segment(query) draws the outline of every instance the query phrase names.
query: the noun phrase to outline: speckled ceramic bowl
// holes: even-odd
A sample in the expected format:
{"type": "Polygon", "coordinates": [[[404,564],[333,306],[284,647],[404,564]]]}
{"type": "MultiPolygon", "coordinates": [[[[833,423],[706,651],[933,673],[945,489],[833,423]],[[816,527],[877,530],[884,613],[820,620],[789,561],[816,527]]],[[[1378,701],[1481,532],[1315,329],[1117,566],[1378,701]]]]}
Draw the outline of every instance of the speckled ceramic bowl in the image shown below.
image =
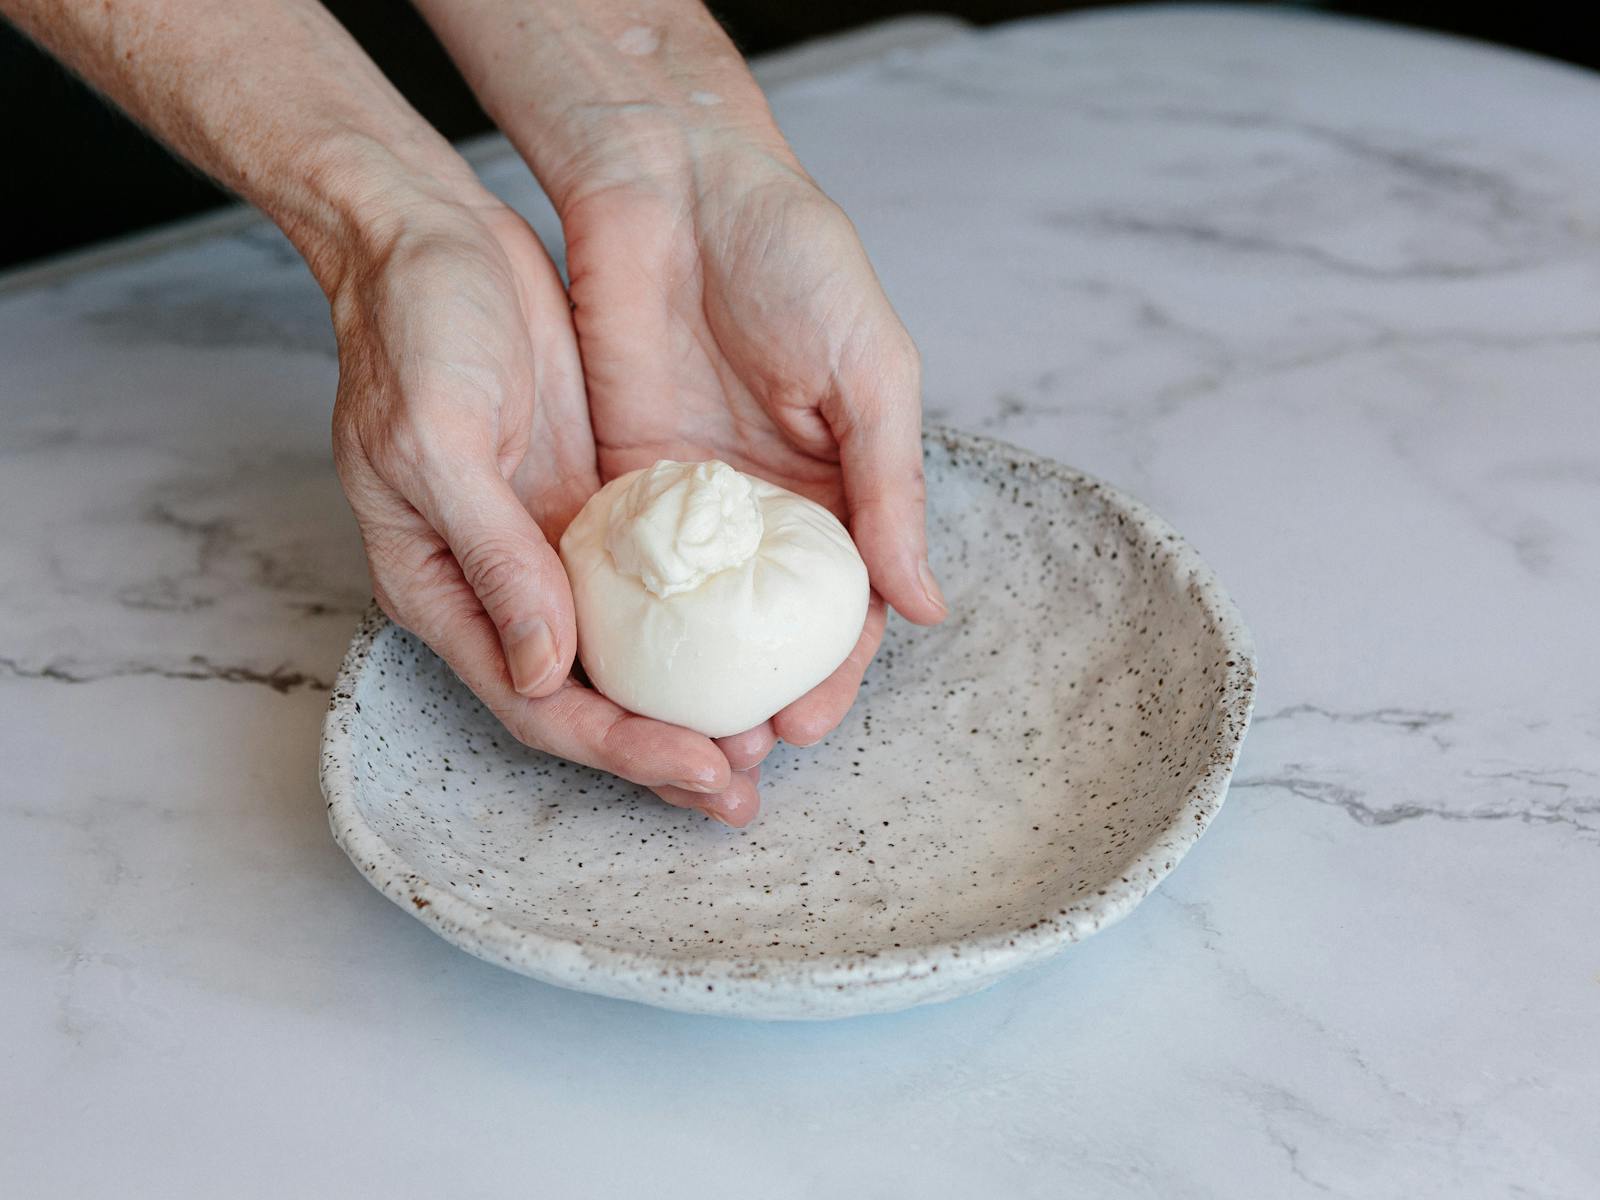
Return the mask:
{"type": "Polygon", "coordinates": [[[422,644],[374,614],[359,629],[336,684],[323,738],[322,781],[335,837],[363,873],[397,904],[470,953],[550,983],[671,1008],[756,1018],[825,1018],[891,1010],[971,993],[1112,923],[1135,907],[1197,839],[1220,806],[1249,718],[1255,674],[1249,635],[1212,573],[1168,525],[1126,496],[1075,471],[986,439],[938,430],[925,438],[932,547],[954,616],[932,631],[894,622],[852,714],[819,748],[776,750],[764,770],[762,816],[743,832],[661,804],[641,789],[520,747],[422,644]]]}

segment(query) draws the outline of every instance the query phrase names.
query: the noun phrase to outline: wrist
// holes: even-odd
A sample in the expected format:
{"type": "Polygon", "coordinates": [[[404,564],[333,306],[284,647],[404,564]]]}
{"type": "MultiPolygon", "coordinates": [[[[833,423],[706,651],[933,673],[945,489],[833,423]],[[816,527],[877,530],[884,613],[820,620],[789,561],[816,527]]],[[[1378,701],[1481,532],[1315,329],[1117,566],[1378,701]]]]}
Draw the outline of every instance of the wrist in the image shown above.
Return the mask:
{"type": "Polygon", "coordinates": [[[595,98],[545,114],[529,113],[511,120],[504,130],[534,169],[556,209],[563,216],[585,197],[620,186],[687,191],[714,164],[749,158],[781,163],[800,173],[799,166],[756,83],[730,46],[733,63],[699,60],[692,74],[677,73],[631,88],[625,83],[595,87],[595,98]]]}
{"type": "Polygon", "coordinates": [[[387,259],[404,236],[431,227],[470,227],[477,214],[504,207],[477,179],[469,165],[440,138],[435,145],[413,146],[346,130],[308,143],[281,177],[293,181],[288,187],[248,195],[283,231],[305,259],[323,292],[332,299],[352,275],[366,272],[387,259]]]}
{"type": "Polygon", "coordinates": [[[618,185],[657,184],[691,177],[696,164],[732,147],[757,148],[774,159],[786,159],[799,170],[743,57],[699,0],[557,0],[532,6],[524,0],[484,0],[468,6],[444,0],[414,0],[465,73],[481,103],[526,160],[560,213],[584,196],[618,185]]]}
{"type": "Polygon", "coordinates": [[[804,174],[752,79],[745,89],[725,82],[716,92],[676,86],[646,98],[593,99],[546,114],[527,110],[501,123],[505,133],[532,168],[557,212],[563,217],[588,196],[614,189],[633,187],[672,192],[692,190],[698,178],[715,164],[753,158],[783,164],[798,174],[804,174]]]}
{"type": "Polygon", "coordinates": [[[700,125],[678,121],[672,114],[635,112],[591,124],[576,138],[577,150],[560,162],[547,165],[541,181],[564,225],[589,199],[605,194],[634,193],[670,199],[674,203],[692,205],[734,180],[769,178],[777,172],[797,181],[808,179],[786,142],[774,132],[732,124],[700,125]]]}

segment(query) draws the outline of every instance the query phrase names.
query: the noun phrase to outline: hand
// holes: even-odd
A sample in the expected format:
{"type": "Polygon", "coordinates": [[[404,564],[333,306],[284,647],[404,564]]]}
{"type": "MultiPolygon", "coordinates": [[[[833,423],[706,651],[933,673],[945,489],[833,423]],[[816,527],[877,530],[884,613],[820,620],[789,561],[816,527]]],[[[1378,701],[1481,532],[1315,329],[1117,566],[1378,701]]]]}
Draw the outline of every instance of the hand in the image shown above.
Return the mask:
{"type": "Polygon", "coordinates": [[[884,600],[913,622],[935,623],[946,616],[946,605],[927,563],[920,430],[920,365],[914,345],[890,306],[846,217],[807,177],[784,147],[734,135],[680,169],[623,178],[616,167],[593,173],[605,186],[572,194],[562,206],[571,294],[602,481],[662,458],[692,460],[714,457],[818,501],[845,520],[867,565],[874,592],[861,641],[832,677],[754,730],[720,742],[736,774],[724,800],[741,825],[755,814],[757,766],[779,738],[803,746],[819,741],[844,718],[884,632],[884,600]]]}
{"type": "Polygon", "coordinates": [[[432,646],[517,738],[535,747],[653,787],[673,802],[736,820],[737,808],[720,799],[732,782],[728,759],[712,741],[690,731],[630,714],[569,677],[576,641],[569,583],[552,543],[599,483],[568,299],[539,241],[519,216],[497,205],[466,209],[432,204],[344,272],[330,291],[339,346],[340,381],[334,421],[335,460],[364,538],[376,597],[386,613],[432,646]]]}
{"type": "MultiPolygon", "coordinates": [[[[536,746],[657,787],[665,797],[735,819],[753,814],[754,774],[734,786],[726,755],[705,737],[629,715],[568,679],[575,639],[567,580],[549,543],[606,473],[667,453],[714,453],[821,499],[848,517],[879,590],[907,616],[932,621],[942,611],[929,575],[922,584],[915,357],[842,217],[810,186],[777,136],[757,86],[717,23],[692,0],[484,0],[469,5],[417,0],[570,222],[601,423],[610,442],[598,464],[583,405],[582,371],[561,283],[529,229],[482,190],[459,155],[414,112],[323,7],[309,0],[232,7],[189,0],[130,0],[114,5],[54,0],[0,0],[1,9],[181,153],[269,214],[306,258],[331,300],[342,363],[335,429],[336,461],[366,542],[376,595],[388,614],[426,639],[518,736],[536,746]],[[754,131],[768,152],[684,157],[671,180],[643,168],[685,137],[697,147],[720,129],[754,131]]],[[[832,725],[881,631],[881,605],[840,677],[818,689],[835,700],[782,713],[772,728],[801,741],[832,725]]]]}

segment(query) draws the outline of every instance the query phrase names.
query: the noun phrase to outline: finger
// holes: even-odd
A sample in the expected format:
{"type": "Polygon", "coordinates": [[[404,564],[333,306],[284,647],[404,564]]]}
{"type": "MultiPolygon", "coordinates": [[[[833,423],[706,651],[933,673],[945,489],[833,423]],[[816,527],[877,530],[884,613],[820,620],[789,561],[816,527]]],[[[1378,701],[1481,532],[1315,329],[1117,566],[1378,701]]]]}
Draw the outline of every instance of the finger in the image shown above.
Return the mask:
{"type": "Polygon", "coordinates": [[[490,461],[422,479],[413,502],[444,539],[498,637],[512,689],[525,697],[547,696],[560,688],[569,674],[576,649],[576,634],[569,583],[558,556],[511,486],[490,461]]]}
{"type": "Polygon", "coordinates": [[[703,797],[727,790],[734,775],[724,754],[710,739],[685,728],[629,713],[598,693],[570,680],[552,695],[532,700],[513,698],[511,708],[496,713],[522,741],[559,757],[582,763],[652,788],[669,786],[703,797]]]}
{"type": "Polygon", "coordinates": [[[465,579],[455,558],[435,533],[395,496],[389,502],[364,504],[371,518],[364,528],[376,591],[386,612],[429,644],[517,738],[530,746],[649,786],[671,784],[704,794],[725,790],[732,775],[725,756],[710,739],[689,730],[632,714],[568,678],[557,692],[542,698],[527,698],[513,691],[502,658],[499,635],[465,579]]]}
{"type": "Polygon", "coordinates": [[[724,824],[736,828],[742,828],[750,824],[759,813],[760,803],[757,787],[761,769],[757,766],[746,771],[733,773],[727,789],[712,795],[699,794],[674,787],[657,787],[652,789],[663,801],[675,806],[695,809],[724,824]]]}
{"type": "Polygon", "coordinates": [[[882,598],[874,594],[870,601],[863,630],[857,643],[845,660],[826,680],[779,712],[772,720],[775,731],[783,740],[797,746],[810,746],[820,741],[841,722],[853,703],[867,667],[882,641],[886,623],[886,608],[882,598]]]}
{"type": "Polygon", "coordinates": [[[750,730],[715,740],[719,748],[724,752],[732,769],[736,771],[746,770],[759,765],[775,746],[778,738],[772,722],[768,720],[750,730]]]}
{"type": "Polygon", "coordinates": [[[873,586],[901,615],[919,624],[934,624],[948,616],[948,607],[928,561],[925,522],[925,484],[922,460],[919,372],[913,349],[896,356],[899,365],[879,370],[866,382],[843,390],[822,409],[838,441],[850,532],[866,563],[873,586]]]}

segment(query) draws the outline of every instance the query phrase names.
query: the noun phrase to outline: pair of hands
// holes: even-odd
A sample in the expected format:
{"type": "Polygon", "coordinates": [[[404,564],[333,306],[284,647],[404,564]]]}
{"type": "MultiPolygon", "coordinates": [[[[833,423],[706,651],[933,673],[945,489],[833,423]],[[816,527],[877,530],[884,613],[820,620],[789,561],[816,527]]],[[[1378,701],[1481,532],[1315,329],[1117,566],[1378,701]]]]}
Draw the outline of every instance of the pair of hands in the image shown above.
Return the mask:
{"type": "Polygon", "coordinates": [[[729,144],[669,170],[609,166],[602,185],[563,197],[569,289],[523,219],[485,196],[468,203],[429,202],[400,213],[382,244],[345,272],[331,295],[341,363],[334,429],[336,463],[365,540],[376,598],[387,614],[430,644],[522,742],[650,787],[663,799],[740,827],[755,817],[760,763],[779,739],[809,746],[845,716],[885,629],[885,601],[916,623],[937,623],[947,610],[925,556],[918,354],[884,295],[849,222],[786,154],[755,144],[729,144]],[[571,518],[604,481],[660,459],[719,459],[821,502],[846,521],[866,562],[875,591],[859,644],[833,676],[756,729],[717,741],[627,712],[570,677],[577,641],[569,586],[554,546],[571,518]]]}

